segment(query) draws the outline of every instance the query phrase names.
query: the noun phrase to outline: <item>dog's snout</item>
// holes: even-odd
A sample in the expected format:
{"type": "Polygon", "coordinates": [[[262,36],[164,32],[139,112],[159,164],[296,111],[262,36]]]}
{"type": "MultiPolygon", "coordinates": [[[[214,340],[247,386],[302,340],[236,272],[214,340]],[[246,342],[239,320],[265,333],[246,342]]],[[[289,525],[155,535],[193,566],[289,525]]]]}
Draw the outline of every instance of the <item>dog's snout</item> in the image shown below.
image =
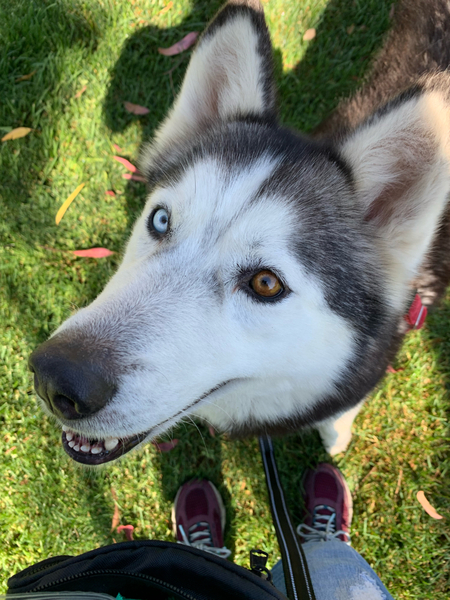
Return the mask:
{"type": "Polygon", "coordinates": [[[29,360],[29,366],[34,375],[34,385],[37,393],[45,402],[51,411],[57,416],[65,420],[73,420],[85,418],[96,413],[110,401],[116,390],[115,385],[109,381],[103,373],[101,365],[95,362],[92,357],[92,353],[86,350],[86,344],[79,342],[68,343],[56,337],[49,340],[37,348],[32,354],[29,360]]]}

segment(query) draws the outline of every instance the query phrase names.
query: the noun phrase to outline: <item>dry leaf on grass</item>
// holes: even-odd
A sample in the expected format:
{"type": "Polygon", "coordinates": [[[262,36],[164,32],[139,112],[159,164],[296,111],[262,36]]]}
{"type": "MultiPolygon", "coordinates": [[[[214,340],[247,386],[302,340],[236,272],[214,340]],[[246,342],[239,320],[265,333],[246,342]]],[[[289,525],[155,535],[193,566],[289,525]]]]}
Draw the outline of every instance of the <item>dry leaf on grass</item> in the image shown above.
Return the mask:
{"type": "Polygon", "coordinates": [[[75,100],[76,99],[80,98],[82,94],[86,91],[87,87],[85,84],[74,96],[75,100]]]}
{"type": "Polygon", "coordinates": [[[350,35],[354,32],[355,29],[355,25],[353,24],[349,26],[346,31],[347,31],[347,34],[350,35]]]}
{"type": "Polygon", "coordinates": [[[112,190],[107,190],[105,191],[106,195],[113,197],[117,196],[116,195],[116,193],[112,190]]]}
{"type": "Polygon", "coordinates": [[[310,41],[316,37],[316,30],[315,28],[311,28],[307,30],[303,36],[303,41],[310,41]]]}
{"type": "Polygon", "coordinates": [[[161,452],[168,452],[174,448],[175,448],[179,441],[178,439],[174,439],[169,442],[152,442],[152,443],[156,448],[158,450],[161,452]]]}
{"type": "Polygon", "coordinates": [[[132,102],[125,101],[124,104],[125,109],[130,113],[136,115],[147,115],[150,111],[149,109],[143,106],[131,103],[132,102]]]}
{"type": "Polygon", "coordinates": [[[119,162],[127,169],[133,173],[137,173],[137,167],[134,166],[131,162],[124,158],[117,156],[113,156],[114,159],[119,162]]]}
{"type": "Polygon", "coordinates": [[[196,41],[199,34],[198,32],[191,32],[184,36],[180,41],[168,48],[158,48],[158,52],[163,55],[167,56],[171,56],[176,55],[186,50],[192,46],[196,41]]]}
{"type": "Polygon", "coordinates": [[[396,488],[394,493],[396,497],[397,496],[400,490],[403,474],[403,470],[404,469],[400,468],[396,488]]]}
{"type": "Polygon", "coordinates": [[[120,532],[124,531],[127,541],[133,541],[133,533],[134,527],[131,525],[119,525],[121,526],[117,527],[117,530],[120,534],[120,532]]]}
{"type": "Polygon", "coordinates": [[[31,79],[36,72],[36,70],[34,70],[34,71],[28,74],[19,77],[14,81],[18,82],[25,81],[31,79]]]}
{"type": "Polygon", "coordinates": [[[55,220],[56,225],[58,225],[72,202],[79,193],[83,188],[85,185],[85,183],[82,183],[73,191],[61,206],[57,213],[55,220]]]}
{"type": "Polygon", "coordinates": [[[166,6],[157,14],[161,15],[164,14],[170,10],[173,6],[173,0],[170,0],[166,6]]]}
{"type": "Polygon", "coordinates": [[[133,174],[126,173],[122,175],[122,177],[128,180],[132,180],[146,183],[146,178],[141,174],[139,174],[138,172],[133,174]]]}
{"type": "Polygon", "coordinates": [[[120,514],[117,502],[117,495],[113,487],[111,487],[111,492],[114,502],[115,507],[114,510],[112,521],[111,532],[114,531],[119,524],[120,520],[120,514]]]}
{"type": "Polygon", "coordinates": [[[425,511],[430,516],[435,519],[441,519],[445,518],[442,515],[438,514],[434,507],[432,506],[426,498],[424,493],[422,490],[417,493],[417,499],[425,511]]]}
{"type": "Polygon", "coordinates": [[[101,258],[109,256],[115,253],[108,249],[100,247],[93,248],[80,250],[76,250],[72,251],[73,254],[80,257],[84,257],[101,258]]]}
{"type": "Polygon", "coordinates": [[[14,129],[13,129],[5,135],[2,137],[1,141],[4,142],[10,140],[18,139],[23,137],[29,134],[32,130],[31,128],[23,127],[19,127],[14,129]]]}

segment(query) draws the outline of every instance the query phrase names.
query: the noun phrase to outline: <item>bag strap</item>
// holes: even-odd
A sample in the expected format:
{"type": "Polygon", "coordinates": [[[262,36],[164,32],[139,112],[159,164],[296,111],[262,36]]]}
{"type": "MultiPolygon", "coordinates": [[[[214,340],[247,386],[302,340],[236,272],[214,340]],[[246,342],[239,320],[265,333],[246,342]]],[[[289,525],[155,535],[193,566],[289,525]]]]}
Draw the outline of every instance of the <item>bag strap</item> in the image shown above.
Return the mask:
{"type": "Polygon", "coordinates": [[[263,436],[258,439],[264,467],[272,515],[282,559],[287,595],[290,600],[316,600],[305,556],[293,526],[285,500],[283,489],[279,478],[271,436],[263,436]]]}

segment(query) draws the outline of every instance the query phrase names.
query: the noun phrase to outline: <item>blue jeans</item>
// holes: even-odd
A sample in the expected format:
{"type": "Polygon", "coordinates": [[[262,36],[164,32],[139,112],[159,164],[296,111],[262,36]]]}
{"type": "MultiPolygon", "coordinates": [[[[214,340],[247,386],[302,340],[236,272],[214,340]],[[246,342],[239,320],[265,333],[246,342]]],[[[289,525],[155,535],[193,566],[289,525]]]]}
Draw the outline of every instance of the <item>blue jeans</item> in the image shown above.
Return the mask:
{"type": "MultiPolygon", "coordinates": [[[[394,600],[375,573],[365,560],[350,546],[339,540],[328,540],[326,541],[310,541],[302,544],[308,565],[316,600],[394,600]]],[[[273,583],[281,591],[286,594],[282,563],[280,560],[272,569],[273,583]]]]}

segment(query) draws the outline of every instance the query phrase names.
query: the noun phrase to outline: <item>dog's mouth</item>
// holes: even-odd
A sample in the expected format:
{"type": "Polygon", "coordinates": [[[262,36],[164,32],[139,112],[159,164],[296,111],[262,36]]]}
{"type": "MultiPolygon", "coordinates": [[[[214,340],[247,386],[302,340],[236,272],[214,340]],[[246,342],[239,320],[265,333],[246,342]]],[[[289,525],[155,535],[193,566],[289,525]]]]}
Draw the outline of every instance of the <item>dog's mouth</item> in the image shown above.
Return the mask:
{"type": "Polygon", "coordinates": [[[127,453],[147,438],[149,432],[143,433],[128,437],[121,438],[91,439],[76,432],[66,427],[63,427],[62,436],[62,444],[65,451],[73,460],[86,465],[100,465],[114,460],[122,456],[127,453]]]}
{"type": "Polygon", "coordinates": [[[174,415],[161,422],[150,430],[131,436],[121,438],[115,437],[109,437],[104,439],[98,438],[90,438],[78,433],[63,424],[62,429],[62,444],[65,451],[73,460],[86,465],[99,465],[118,459],[143,442],[157,431],[160,431],[163,426],[167,428],[170,424],[175,424],[178,418],[186,413],[214,392],[234,382],[239,381],[239,379],[230,379],[219,384],[204,394],[194,402],[189,405],[174,415]]]}

